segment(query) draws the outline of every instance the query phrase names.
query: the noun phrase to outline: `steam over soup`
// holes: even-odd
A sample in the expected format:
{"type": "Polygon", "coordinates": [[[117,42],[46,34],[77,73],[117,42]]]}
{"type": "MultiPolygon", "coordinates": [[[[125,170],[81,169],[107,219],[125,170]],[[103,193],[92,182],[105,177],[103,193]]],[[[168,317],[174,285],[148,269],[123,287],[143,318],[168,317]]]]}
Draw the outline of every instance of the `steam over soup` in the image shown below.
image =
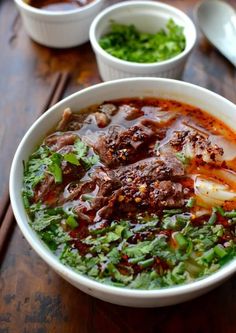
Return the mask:
{"type": "Polygon", "coordinates": [[[213,273],[236,256],[235,232],[236,224],[236,134],[219,121],[201,110],[175,101],[150,98],[142,99],[135,98],[110,101],[90,107],[77,114],[72,113],[70,109],[65,110],[62,119],[55,130],[47,136],[25,165],[24,176],[23,198],[32,228],[38,233],[41,238],[60,259],[62,263],[91,278],[107,284],[131,288],[154,289],[190,282],[213,273]]]}

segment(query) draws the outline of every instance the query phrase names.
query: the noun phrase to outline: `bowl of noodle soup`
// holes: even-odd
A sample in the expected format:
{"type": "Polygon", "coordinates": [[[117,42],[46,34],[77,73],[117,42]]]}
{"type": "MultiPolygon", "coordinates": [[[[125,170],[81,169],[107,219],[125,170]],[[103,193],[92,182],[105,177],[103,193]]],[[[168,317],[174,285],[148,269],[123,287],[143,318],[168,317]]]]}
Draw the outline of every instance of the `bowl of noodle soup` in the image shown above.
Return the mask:
{"type": "Polygon", "coordinates": [[[103,300],[120,305],[139,307],[165,306],[182,302],[201,295],[217,286],[234,274],[236,269],[235,251],[236,191],[236,108],[233,103],[206,89],[184,82],[169,79],[153,78],[132,78],[103,83],[87,88],[66,98],[51,108],[34,123],[24,136],[14,156],[10,177],[10,194],[13,211],[20,229],[31,246],[51,268],[73,285],[88,294],[103,300]]]}

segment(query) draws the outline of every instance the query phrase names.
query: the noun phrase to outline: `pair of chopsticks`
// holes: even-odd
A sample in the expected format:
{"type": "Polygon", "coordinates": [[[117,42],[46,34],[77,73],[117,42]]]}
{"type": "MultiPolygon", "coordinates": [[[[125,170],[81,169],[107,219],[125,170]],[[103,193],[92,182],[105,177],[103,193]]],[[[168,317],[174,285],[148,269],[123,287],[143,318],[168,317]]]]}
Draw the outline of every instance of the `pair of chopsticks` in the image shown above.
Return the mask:
{"type": "MultiPolygon", "coordinates": [[[[0,213],[0,260],[3,255],[5,249],[11,237],[14,225],[14,217],[10,202],[9,193],[8,190],[3,197],[0,207],[1,208],[0,213]]],[[[44,113],[49,108],[55,104],[60,100],[65,89],[70,75],[66,72],[58,73],[55,77],[52,84],[52,88],[46,102],[43,107],[40,115],[44,113]]]]}

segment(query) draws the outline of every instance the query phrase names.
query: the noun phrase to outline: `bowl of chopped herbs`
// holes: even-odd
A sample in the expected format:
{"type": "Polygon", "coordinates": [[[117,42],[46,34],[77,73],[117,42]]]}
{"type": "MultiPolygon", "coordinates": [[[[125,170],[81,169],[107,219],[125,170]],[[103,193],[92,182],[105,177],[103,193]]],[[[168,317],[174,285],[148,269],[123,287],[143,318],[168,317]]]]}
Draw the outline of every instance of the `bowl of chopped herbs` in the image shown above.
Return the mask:
{"type": "Polygon", "coordinates": [[[192,50],[196,40],[196,30],[194,24],[188,16],[177,8],[162,3],[150,1],[126,1],[109,7],[102,11],[94,20],[90,28],[90,41],[95,53],[101,78],[105,81],[128,77],[143,76],[164,77],[177,79],[181,78],[186,62],[192,50]]]}

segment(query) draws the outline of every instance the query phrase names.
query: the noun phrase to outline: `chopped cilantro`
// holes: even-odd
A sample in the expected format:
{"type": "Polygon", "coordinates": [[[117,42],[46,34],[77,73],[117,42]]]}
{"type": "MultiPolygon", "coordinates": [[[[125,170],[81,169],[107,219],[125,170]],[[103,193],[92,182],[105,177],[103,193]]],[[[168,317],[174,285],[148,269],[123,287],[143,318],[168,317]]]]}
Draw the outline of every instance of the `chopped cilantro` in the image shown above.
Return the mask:
{"type": "Polygon", "coordinates": [[[75,152],[74,150],[75,155],[79,162],[81,162],[86,169],[90,169],[91,167],[99,162],[99,156],[92,151],[84,142],[79,139],[77,139],[74,144],[74,146],[75,152]],[[89,155],[89,153],[91,150],[91,155],[89,155]]]}
{"type": "Polygon", "coordinates": [[[54,176],[55,182],[56,183],[61,183],[62,181],[62,171],[61,166],[62,156],[60,154],[56,153],[55,153],[51,155],[50,160],[51,161],[49,165],[48,166],[48,171],[54,176]]]}
{"type": "Polygon", "coordinates": [[[51,161],[49,157],[50,155],[50,151],[47,147],[42,145],[31,155],[27,163],[24,163],[24,189],[23,187],[24,202],[27,207],[28,203],[27,200],[33,196],[33,191],[36,185],[43,179],[45,175],[45,171],[50,163],[51,163],[51,161]]]}
{"type": "Polygon", "coordinates": [[[67,153],[69,154],[65,154],[63,158],[65,158],[63,159],[70,163],[77,166],[81,164],[80,163],[77,157],[74,153],[67,153]]]}
{"type": "Polygon", "coordinates": [[[76,217],[74,217],[70,215],[66,220],[67,225],[68,225],[73,229],[77,227],[78,227],[78,223],[75,218],[76,217]]]}
{"type": "Polygon", "coordinates": [[[127,25],[121,24],[111,21],[110,32],[102,37],[99,41],[101,47],[115,57],[128,61],[140,63],[150,63],[162,61],[169,59],[179,54],[184,50],[186,42],[182,27],[178,26],[171,18],[167,23],[165,28],[153,34],[138,31],[134,25],[127,25]]]}

